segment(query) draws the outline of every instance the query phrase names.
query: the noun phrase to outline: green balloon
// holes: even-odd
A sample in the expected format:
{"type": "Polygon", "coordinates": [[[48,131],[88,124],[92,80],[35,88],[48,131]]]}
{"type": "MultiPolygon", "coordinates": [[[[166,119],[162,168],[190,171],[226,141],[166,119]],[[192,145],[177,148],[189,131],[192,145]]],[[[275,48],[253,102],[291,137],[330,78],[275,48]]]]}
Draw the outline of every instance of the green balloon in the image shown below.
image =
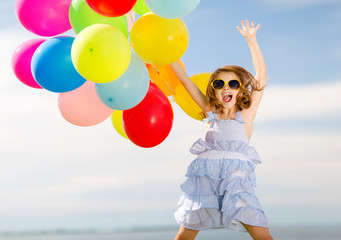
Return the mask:
{"type": "Polygon", "coordinates": [[[107,24],[115,27],[118,29],[128,38],[128,25],[127,20],[125,15],[118,17],[106,17],[97,13],[91,9],[88,5],[85,0],[72,0],[69,10],[69,17],[71,25],[73,29],[77,34],[85,28],[91,25],[96,24],[107,24]]]}
{"type": "Polygon", "coordinates": [[[133,11],[140,15],[144,15],[145,13],[150,12],[150,10],[147,6],[144,0],[137,0],[137,1],[134,7],[133,6],[133,11]]]}

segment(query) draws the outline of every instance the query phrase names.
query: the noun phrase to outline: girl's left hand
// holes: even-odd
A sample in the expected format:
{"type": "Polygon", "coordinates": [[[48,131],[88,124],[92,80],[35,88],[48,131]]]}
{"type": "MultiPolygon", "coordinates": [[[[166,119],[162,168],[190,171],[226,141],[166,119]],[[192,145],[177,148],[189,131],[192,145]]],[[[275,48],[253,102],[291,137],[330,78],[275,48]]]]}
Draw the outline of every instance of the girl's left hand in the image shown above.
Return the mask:
{"type": "Polygon", "coordinates": [[[242,35],[247,39],[249,39],[256,36],[257,30],[259,29],[260,25],[259,23],[256,28],[255,26],[254,28],[254,22],[251,23],[251,28],[248,20],[244,21],[246,22],[246,27],[245,25],[243,20],[241,21],[242,27],[241,29],[238,25],[237,28],[242,35]]]}

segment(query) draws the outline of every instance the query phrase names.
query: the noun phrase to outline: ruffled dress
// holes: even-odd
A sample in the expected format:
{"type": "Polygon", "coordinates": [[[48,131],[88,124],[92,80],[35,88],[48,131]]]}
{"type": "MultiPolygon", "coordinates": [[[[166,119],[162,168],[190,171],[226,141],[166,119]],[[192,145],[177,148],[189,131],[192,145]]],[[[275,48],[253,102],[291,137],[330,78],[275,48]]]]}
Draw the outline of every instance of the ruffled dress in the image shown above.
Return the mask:
{"type": "Polygon", "coordinates": [[[256,177],[254,172],[256,164],[260,164],[261,162],[255,149],[249,145],[249,141],[245,135],[241,113],[238,111],[235,119],[216,119],[217,115],[209,112],[209,118],[204,120],[210,121],[210,125],[206,135],[205,140],[200,139],[194,143],[190,150],[191,153],[198,155],[196,159],[189,165],[186,175],[187,179],[180,187],[184,193],[180,198],[178,210],[174,214],[176,221],[181,225],[189,229],[196,230],[200,230],[220,228],[228,228],[233,230],[246,232],[246,230],[240,222],[250,225],[264,227],[268,227],[267,219],[265,215],[262,207],[258,199],[255,195],[256,177]]]}

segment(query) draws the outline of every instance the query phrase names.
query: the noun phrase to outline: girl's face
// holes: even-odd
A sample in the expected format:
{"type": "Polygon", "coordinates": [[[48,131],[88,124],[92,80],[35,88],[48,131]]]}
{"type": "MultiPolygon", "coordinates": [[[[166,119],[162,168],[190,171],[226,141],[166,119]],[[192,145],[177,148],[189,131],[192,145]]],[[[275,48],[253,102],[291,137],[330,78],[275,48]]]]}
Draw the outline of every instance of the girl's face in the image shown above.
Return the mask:
{"type": "MultiPolygon", "coordinates": [[[[223,88],[219,90],[213,90],[215,91],[215,95],[219,103],[221,103],[224,108],[229,109],[235,106],[236,102],[236,97],[240,90],[233,90],[228,87],[228,84],[225,84],[224,88],[223,88]]],[[[236,74],[232,72],[222,72],[224,73],[220,73],[217,77],[217,79],[221,79],[225,81],[226,83],[230,80],[236,79],[240,81],[240,80],[236,74]]]]}

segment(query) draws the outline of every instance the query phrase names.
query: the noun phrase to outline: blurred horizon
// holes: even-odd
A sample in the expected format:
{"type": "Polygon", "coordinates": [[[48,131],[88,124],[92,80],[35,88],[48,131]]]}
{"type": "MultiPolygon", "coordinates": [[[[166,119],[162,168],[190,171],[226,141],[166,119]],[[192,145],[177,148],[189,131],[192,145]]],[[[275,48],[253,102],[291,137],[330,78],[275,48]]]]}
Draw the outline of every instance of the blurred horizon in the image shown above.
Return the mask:
{"type": "MultiPolygon", "coordinates": [[[[98,240],[121,239],[129,240],[138,239],[142,240],[171,239],[175,236],[178,229],[173,227],[165,227],[163,228],[137,228],[114,230],[98,230],[94,229],[76,230],[65,230],[61,229],[54,231],[43,231],[39,232],[37,231],[0,233],[2,239],[20,240],[21,239],[29,240],[46,239],[46,238],[60,240],[87,240],[94,239],[98,240]]],[[[324,239],[333,240],[339,239],[341,233],[340,226],[308,227],[302,227],[292,226],[290,227],[272,227],[270,230],[271,235],[276,239],[280,240],[289,239],[296,240],[303,239],[320,240],[324,239]]],[[[222,240],[228,238],[239,240],[244,240],[252,238],[247,233],[243,232],[239,232],[223,229],[213,229],[199,232],[199,233],[196,239],[200,240],[209,238],[213,238],[216,240],[222,240]]]]}

